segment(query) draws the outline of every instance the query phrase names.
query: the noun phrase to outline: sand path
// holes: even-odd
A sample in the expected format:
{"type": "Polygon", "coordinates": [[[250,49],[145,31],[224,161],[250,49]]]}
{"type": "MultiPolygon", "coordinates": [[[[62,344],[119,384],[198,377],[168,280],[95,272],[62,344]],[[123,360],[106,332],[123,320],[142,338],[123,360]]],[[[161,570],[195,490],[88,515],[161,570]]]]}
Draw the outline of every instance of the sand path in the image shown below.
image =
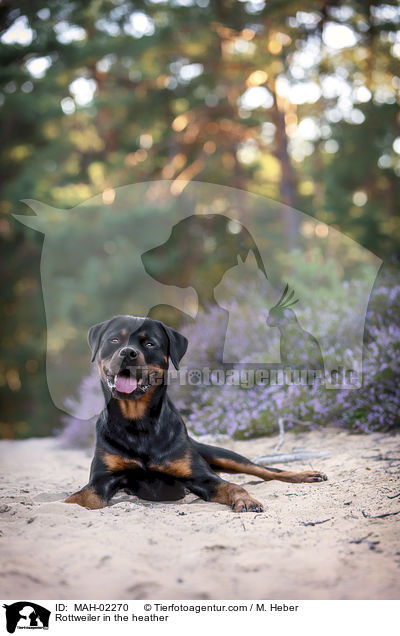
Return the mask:
{"type": "MultiPolygon", "coordinates": [[[[400,436],[377,434],[366,436],[352,435],[331,429],[297,436],[287,433],[283,452],[298,447],[330,451],[330,458],[310,462],[285,464],[295,470],[320,469],[328,474],[329,481],[321,484],[265,483],[244,475],[227,478],[247,486],[250,493],[265,504],[265,513],[236,514],[223,505],[203,502],[191,494],[179,503],[148,503],[121,493],[107,509],[92,511],[61,503],[64,497],[86,483],[91,456],[81,450],[62,450],[52,438],[0,442],[0,455],[2,468],[0,512],[1,530],[0,543],[2,570],[0,596],[5,599],[400,599],[400,514],[377,519],[363,516],[400,511],[400,477],[400,436]],[[317,525],[303,525],[315,521],[326,521],[317,525]]],[[[276,439],[267,438],[246,442],[227,441],[224,445],[250,457],[272,450],[276,439]]]]}

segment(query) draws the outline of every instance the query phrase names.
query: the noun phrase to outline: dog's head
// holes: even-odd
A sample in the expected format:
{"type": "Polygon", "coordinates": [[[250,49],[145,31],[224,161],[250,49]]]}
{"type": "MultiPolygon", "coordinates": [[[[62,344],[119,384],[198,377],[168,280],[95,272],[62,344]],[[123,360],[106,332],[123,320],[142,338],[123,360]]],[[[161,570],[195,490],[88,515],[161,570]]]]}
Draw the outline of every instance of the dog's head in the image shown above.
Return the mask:
{"type": "Polygon", "coordinates": [[[229,269],[237,265],[239,255],[243,262],[251,250],[254,254],[258,268],[267,277],[261,255],[253,238],[249,231],[240,223],[220,214],[199,215],[195,214],[185,218],[174,225],[170,235],[166,242],[143,253],[141,257],[144,267],[148,274],[158,281],[166,285],[172,285],[184,288],[192,286],[199,292],[203,293],[219,284],[225,272],[229,269]]]}
{"type": "Polygon", "coordinates": [[[92,362],[97,358],[103,384],[113,397],[121,399],[139,399],[156,384],[163,384],[165,372],[168,368],[170,359],[177,370],[179,363],[186,351],[188,342],[184,336],[159,321],[148,318],[143,318],[126,315],[120,315],[90,327],[88,334],[88,342],[92,352],[92,362]]]}

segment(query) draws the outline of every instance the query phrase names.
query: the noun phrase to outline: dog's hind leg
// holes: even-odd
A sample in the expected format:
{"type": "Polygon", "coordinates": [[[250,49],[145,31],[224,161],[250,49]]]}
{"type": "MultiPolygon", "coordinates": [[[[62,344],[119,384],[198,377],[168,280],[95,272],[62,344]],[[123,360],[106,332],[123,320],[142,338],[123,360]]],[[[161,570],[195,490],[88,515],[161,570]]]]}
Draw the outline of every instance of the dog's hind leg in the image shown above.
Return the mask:
{"type": "Polygon", "coordinates": [[[190,440],[199,454],[206,460],[209,465],[215,472],[236,473],[241,473],[253,475],[267,481],[272,480],[276,480],[293,483],[308,483],[325,481],[328,478],[322,472],[310,471],[296,472],[286,471],[274,468],[260,466],[255,464],[245,457],[229,450],[200,443],[190,440]]]}

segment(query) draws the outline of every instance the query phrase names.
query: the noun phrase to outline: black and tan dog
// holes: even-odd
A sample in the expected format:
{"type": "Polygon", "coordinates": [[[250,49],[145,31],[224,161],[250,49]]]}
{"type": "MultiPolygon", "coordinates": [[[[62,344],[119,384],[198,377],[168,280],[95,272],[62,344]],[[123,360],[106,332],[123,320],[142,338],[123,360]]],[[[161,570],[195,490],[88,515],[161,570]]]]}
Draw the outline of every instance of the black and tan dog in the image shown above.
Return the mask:
{"type": "Polygon", "coordinates": [[[326,476],[318,472],[288,472],[262,467],[231,451],[199,443],[189,437],[183,420],[167,395],[166,374],[170,359],[176,369],[189,344],[184,336],[156,320],[127,316],[118,316],[94,326],[89,329],[88,339],[92,352],[92,361],[97,358],[106,405],[97,422],[96,448],[91,467],[89,482],[86,486],[66,499],[66,503],[75,503],[90,509],[104,508],[115,493],[121,489],[150,501],[171,501],[182,499],[188,490],[205,500],[230,505],[235,512],[262,511],[262,505],[243,488],[223,480],[217,473],[246,473],[267,480],[278,480],[288,482],[318,482],[326,480],[326,476]]]}

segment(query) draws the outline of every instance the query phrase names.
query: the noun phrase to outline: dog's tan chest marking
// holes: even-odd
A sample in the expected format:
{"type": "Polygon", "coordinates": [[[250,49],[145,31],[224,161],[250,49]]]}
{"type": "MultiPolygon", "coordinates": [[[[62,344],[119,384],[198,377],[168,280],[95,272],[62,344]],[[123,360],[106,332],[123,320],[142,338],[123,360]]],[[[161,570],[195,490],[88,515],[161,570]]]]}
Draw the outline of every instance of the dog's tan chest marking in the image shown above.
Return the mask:
{"type": "Polygon", "coordinates": [[[173,476],[183,478],[192,476],[191,461],[190,462],[191,456],[189,450],[184,457],[166,463],[162,465],[154,464],[149,464],[147,469],[168,474],[173,476]]]}
{"type": "Polygon", "coordinates": [[[126,458],[116,455],[110,453],[102,452],[102,458],[105,464],[109,470],[114,471],[120,471],[139,468],[143,469],[144,467],[143,463],[137,459],[126,458]]]}
{"type": "Polygon", "coordinates": [[[119,404],[122,413],[125,419],[135,420],[139,420],[143,418],[148,408],[151,398],[152,392],[151,388],[145,395],[137,400],[129,400],[119,399],[117,400],[119,404]]]}

